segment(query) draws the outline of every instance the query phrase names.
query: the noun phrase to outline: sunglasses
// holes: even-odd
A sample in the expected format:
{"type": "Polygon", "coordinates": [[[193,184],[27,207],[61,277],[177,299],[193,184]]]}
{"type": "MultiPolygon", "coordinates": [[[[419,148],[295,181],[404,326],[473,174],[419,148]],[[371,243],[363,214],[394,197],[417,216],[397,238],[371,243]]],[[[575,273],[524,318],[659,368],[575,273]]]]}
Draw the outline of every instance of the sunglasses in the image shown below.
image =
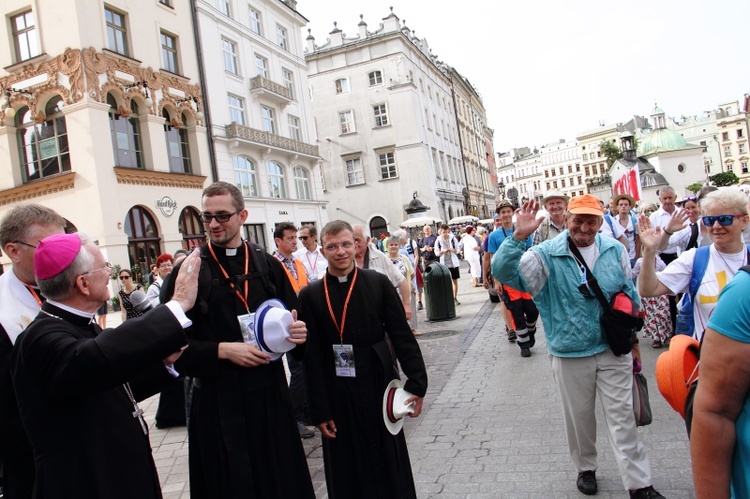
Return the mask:
{"type": "Polygon", "coordinates": [[[203,223],[208,224],[214,219],[219,223],[225,223],[229,221],[231,217],[237,214],[243,210],[237,210],[236,212],[230,213],[215,214],[203,213],[202,212],[200,216],[203,223]]]}
{"type": "Polygon", "coordinates": [[[310,236],[299,236],[298,239],[302,241],[306,241],[309,237],[312,237],[310,236]]]}
{"type": "Polygon", "coordinates": [[[725,227],[732,225],[735,217],[746,216],[744,215],[739,215],[725,214],[727,215],[709,216],[705,216],[701,217],[703,224],[708,227],[711,227],[718,221],[720,225],[725,227]]]}
{"type": "Polygon", "coordinates": [[[130,278],[130,276],[126,275],[123,275],[119,276],[119,279],[122,280],[129,280],[130,278]]]}

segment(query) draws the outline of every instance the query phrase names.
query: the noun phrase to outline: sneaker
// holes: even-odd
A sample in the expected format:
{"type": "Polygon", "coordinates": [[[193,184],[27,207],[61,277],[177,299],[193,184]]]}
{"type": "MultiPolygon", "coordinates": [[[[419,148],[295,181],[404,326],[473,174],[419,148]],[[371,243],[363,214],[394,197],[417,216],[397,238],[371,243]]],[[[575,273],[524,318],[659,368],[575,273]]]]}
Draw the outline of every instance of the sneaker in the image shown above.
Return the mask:
{"type": "Polygon", "coordinates": [[[516,341],[517,337],[516,331],[512,329],[508,329],[510,330],[507,330],[507,340],[511,342],[516,341]]]}
{"type": "Polygon", "coordinates": [[[530,349],[526,348],[521,348],[521,357],[527,358],[531,356],[531,354],[530,349]]]}
{"type": "Polygon", "coordinates": [[[417,310],[422,310],[424,309],[423,305],[421,301],[419,301],[417,306],[417,310]]]}
{"type": "Polygon", "coordinates": [[[306,427],[302,421],[298,421],[297,423],[297,427],[299,434],[300,438],[305,439],[311,438],[314,437],[315,433],[314,431],[306,427]]]}
{"type": "MultiPolygon", "coordinates": [[[[585,471],[578,474],[577,483],[577,487],[579,491],[586,495],[594,495],[597,493],[598,489],[597,483],[595,475],[595,471],[589,470],[590,471],[585,471]]],[[[633,496],[631,491],[631,493],[631,499],[633,496]]]]}
{"type": "Polygon", "coordinates": [[[653,485],[648,487],[642,488],[634,491],[630,491],[630,499],[665,499],[663,495],[662,495],[653,488],[653,485]]]}

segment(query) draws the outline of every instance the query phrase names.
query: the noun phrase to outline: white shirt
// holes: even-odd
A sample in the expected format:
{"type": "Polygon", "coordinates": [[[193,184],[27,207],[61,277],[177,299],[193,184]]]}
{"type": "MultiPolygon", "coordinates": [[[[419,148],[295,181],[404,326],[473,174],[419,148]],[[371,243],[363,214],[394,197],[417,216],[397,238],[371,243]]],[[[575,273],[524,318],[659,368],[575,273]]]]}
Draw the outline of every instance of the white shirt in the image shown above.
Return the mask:
{"type": "MultiPolygon", "coordinates": [[[[741,251],[735,254],[727,254],[719,253],[713,245],[710,248],[710,256],[706,271],[697,291],[694,303],[694,316],[695,330],[694,335],[699,341],[707,325],[708,320],[715,307],[720,292],[740,268],[747,263],[747,250],[744,246],[741,251]]],[[[696,249],[692,249],[683,253],[662,272],[657,272],[657,279],[663,284],[674,294],[688,292],[696,249]]]]}
{"type": "Polygon", "coordinates": [[[308,275],[308,280],[312,282],[321,278],[325,275],[326,270],[328,266],[328,262],[322,253],[322,248],[318,245],[313,252],[308,251],[304,246],[299,250],[293,253],[294,258],[302,262],[308,275]]]}
{"type": "Polygon", "coordinates": [[[626,229],[621,225],[616,218],[606,215],[603,218],[602,226],[598,232],[603,236],[618,239],[625,234],[626,229]],[[607,218],[609,217],[609,223],[607,218]]]}
{"type": "Polygon", "coordinates": [[[369,257],[368,268],[379,272],[386,275],[390,280],[394,287],[398,288],[405,279],[405,278],[395,267],[387,256],[377,249],[370,246],[367,253],[369,257]]]}
{"type": "Polygon", "coordinates": [[[163,284],[163,279],[157,275],[154,281],[148,288],[146,293],[146,297],[147,301],[153,308],[157,307],[160,303],[160,295],[161,287],[163,284]]]}
{"type": "MultiPolygon", "coordinates": [[[[667,212],[661,207],[650,215],[649,219],[653,228],[661,227],[662,228],[666,227],[669,222],[671,218],[672,214],[667,212]]],[[[677,248],[671,248],[667,248],[659,253],[666,254],[677,254],[677,248]]]]}

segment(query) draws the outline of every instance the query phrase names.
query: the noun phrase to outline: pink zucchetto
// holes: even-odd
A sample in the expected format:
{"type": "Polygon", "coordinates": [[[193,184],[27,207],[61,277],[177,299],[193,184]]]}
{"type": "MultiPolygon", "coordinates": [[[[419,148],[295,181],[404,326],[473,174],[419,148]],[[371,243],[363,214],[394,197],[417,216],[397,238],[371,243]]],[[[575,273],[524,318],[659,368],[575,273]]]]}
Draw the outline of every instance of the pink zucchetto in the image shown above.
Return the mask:
{"type": "Polygon", "coordinates": [[[58,234],[43,239],[38,245],[34,255],[35,275],[39,280],[45,280],[53,277],[59,274],[71,264],[81,250],[81,240],[78,234],[58,234]]]}

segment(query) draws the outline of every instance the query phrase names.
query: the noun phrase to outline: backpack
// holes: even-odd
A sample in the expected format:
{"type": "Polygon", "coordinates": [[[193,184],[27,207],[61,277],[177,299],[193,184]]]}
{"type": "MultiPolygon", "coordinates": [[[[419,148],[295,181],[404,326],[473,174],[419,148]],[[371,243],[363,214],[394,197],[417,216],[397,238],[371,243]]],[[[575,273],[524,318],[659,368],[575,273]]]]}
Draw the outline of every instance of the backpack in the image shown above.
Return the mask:
{"type": "MultiPolygon", "coordinates": [[[[615,232],[611,215],[607,214],[609,215],[604,215],[604,219],[609,225],[612,233],[614,237],[615,233],[615,232]]],[[[637,218],[631,215],[630,217],[634,230],[634,234],[638,234],[637,227],[637,218]]]]}

